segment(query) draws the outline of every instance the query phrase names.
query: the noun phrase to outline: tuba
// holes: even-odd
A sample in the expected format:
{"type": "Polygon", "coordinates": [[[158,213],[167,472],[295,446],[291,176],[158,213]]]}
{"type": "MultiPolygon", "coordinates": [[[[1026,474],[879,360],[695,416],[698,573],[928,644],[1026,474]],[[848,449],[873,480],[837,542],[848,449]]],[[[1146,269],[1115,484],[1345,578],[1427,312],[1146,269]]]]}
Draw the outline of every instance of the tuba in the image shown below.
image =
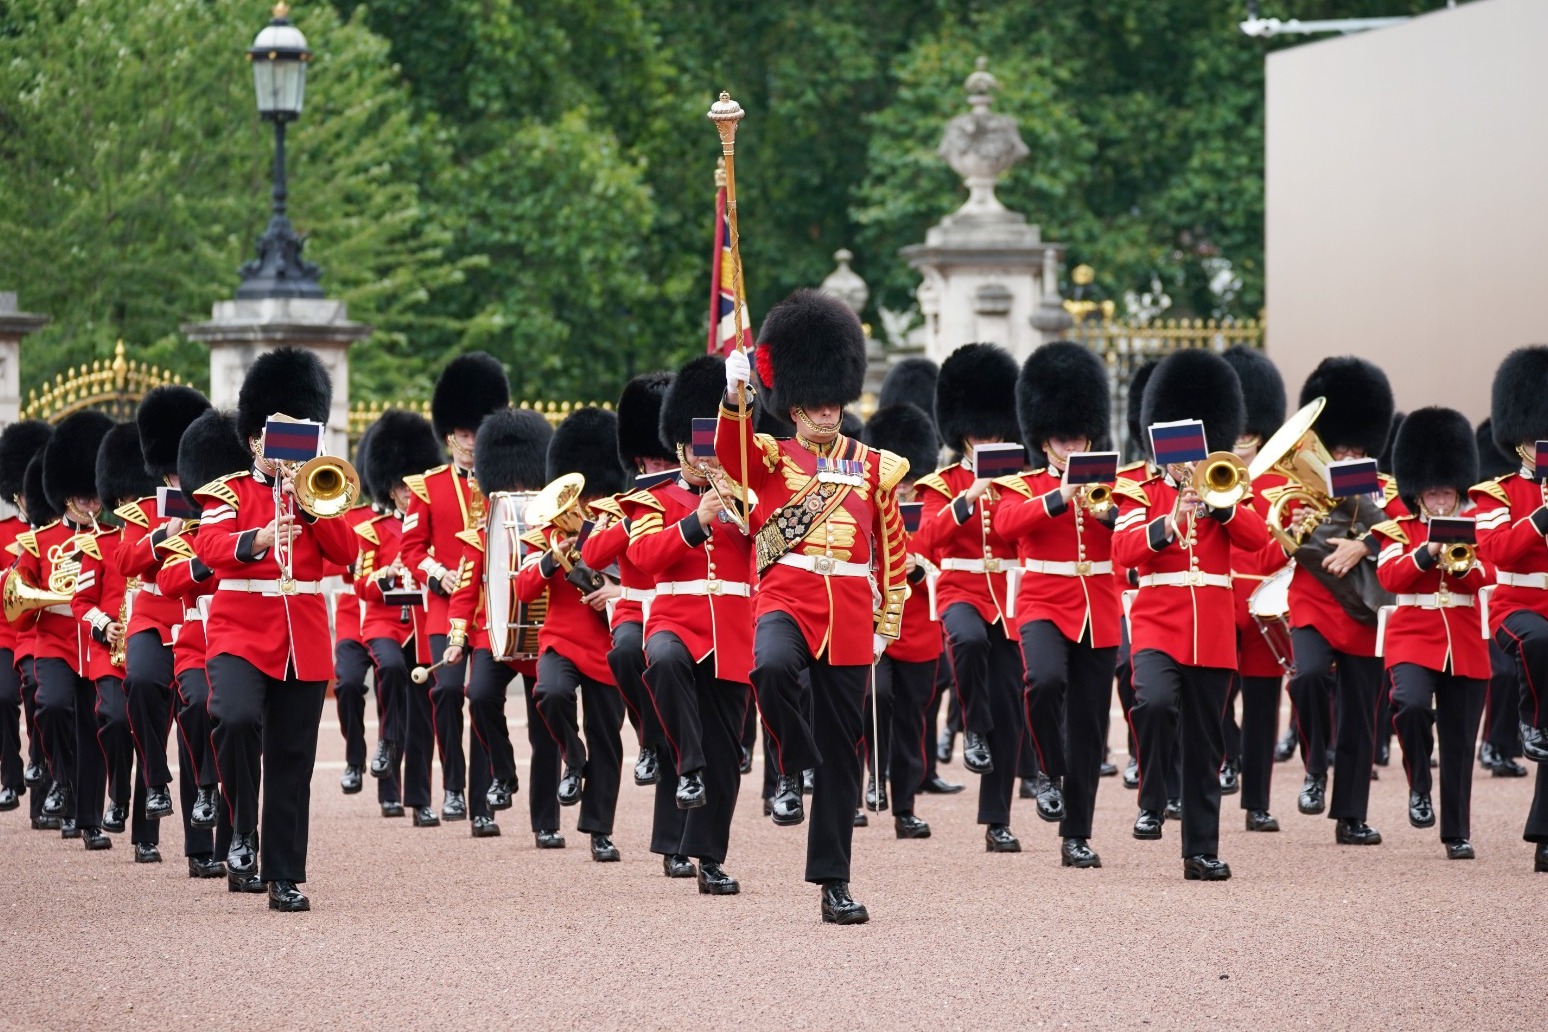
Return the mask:
{"type": "MultiPolygon", "coordinates": [[[[569,473],[558,478],[543,488],[529,504],[526,512],[527,522],[533,527],[546,530],[551,527],[562,535],[572,537],[578,534],[586,519],[586,510],[580,499],[585,485],[585,477],[578,473],[569,473]]],[[[604,586],[603,575],[583,564],[578,546],[572,545],[563,552],[554,549],[550,538],[550,554],[565,571],[565,578],[584,594],[590,594],[604,586]]]]}

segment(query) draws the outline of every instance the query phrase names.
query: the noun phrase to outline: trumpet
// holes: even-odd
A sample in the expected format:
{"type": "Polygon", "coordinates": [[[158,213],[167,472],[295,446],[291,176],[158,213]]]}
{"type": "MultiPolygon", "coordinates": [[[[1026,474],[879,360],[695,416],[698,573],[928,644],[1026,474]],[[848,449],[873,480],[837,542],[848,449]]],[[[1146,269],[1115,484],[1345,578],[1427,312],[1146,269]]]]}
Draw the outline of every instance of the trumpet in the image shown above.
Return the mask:
{"type": "Polygon", "coordinates": [[[1113,490],[1111,485],[1097,483],[1089,485],[1076,495],[1080,505],[1095,516],[1102,516],[1112,509],[1113,503],[1112,496],[1113,490]]]}
{"type": "Polygon", "coordinates": [[[1453,542],[1443,546],[1440,553],[1441,565],[1447,575],[1458,577],[1466,575],[1476,564],[1476,549],[1474,545],[1464,542],[1453,542]]]}
{"type": "Polygon", "coordinates": [[[1247,464],[1231,451],[1216,451],[1206,456],[1193,475],[1193,481],[1198,487],[1201,500],[1212,509],[1230,508],[1242,502],[1251,491],[1251,477],[1247,464]]]}

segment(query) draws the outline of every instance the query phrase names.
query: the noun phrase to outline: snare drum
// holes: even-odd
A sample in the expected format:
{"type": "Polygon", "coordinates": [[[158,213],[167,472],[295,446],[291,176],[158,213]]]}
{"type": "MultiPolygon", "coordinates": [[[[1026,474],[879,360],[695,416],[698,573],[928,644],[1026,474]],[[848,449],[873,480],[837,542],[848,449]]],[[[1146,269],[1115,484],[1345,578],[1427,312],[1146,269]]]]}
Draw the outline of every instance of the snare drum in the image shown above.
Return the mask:
{"type": "Polygon", "coordinates": [[[1248,610],[1269,648],[1283,669],[1290,674],[1295,674],[1291,629],[1289,619],[1289,590],[1295,567],[1293,562],[1265,579],[1251,594],[1247,602],[1248,610]]]}
{"type": "Polygon", "coordinates": [[[491,653],[496,660],[504,662],[535,659],[538,654],[538,632],[546,615],[548,592],[530,603],[517,600],[515,580],[522,562],[532,548],[521,539],[530,528],[525,519],[525,511],[535,492],[498,492],[488,496],[485,568],[485,602],[491,653]]]}

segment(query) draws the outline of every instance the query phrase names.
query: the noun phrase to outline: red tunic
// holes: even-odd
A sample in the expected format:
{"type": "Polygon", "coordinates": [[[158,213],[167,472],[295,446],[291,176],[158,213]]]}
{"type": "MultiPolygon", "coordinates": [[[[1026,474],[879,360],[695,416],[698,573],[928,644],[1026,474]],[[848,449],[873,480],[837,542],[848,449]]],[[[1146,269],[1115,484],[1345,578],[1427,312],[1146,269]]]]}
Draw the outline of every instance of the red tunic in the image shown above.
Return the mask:
{"type": "Polygon", "coordinates": [[[1093,648],[1117,647],[1121,642],[1119,597],[1116,583],[1111,574],[1112,526],[1091,516],[1078,502],[1066,504],[1061,493],[1062,476],[1047,469],[996,480],[1005,489],[993,515],[993,532],[1014,545],[1019,563],[1058,565],[1025,570],[1021,575],[1013,619],[1018,630],[1022,622],[1050,620],[1068,641],[1080,642],[1089,628],[1093,648]]]}
{"type": "MultiPolygon", "coordinates": [[[[1272,537],[1263,548],[1251,551],[1232,547],[1231,558],[1236,627],[1238,634],[1237,672],[1244,677],[1281,677],[1285,672],[1248,609],[1252,595],[1268,577],[1283,568],[1289,562],[1282,548],[1272,537]]],[[[1266,516],[1271,505],[1265,493],[1288,482],[1283,474],[1270,471],[1253,480],[1252,506],[1261,515],[1266,516]]]]}
{"type": "MultiPolygon", "coordinates": [[[[467,531],[460,535],[463,542],[462,561],[470,572],[471,582],[453,595],[450,601],[449,617],[453,634],[460,629],[466,636],[465,651],[480,650],[491,651],[486,603],[485,567],[486,529],[481,527],[474,531],[467,531]]],[[[505,665],[523,676],[529,690],[536,676],[536,661],[528,659],[505,661],[505,665]]]]}
{"type": "MultiPolygon", "coordinates": [[[[0,520],[0,548],[14,558],[19,552],[19,547],[15,543],[18,536],[28,530],[28,524],[16,515],[0,520]]],[[[4,619],[0,619],[0,649],[12,649],[14,658],[20,658],[21,653],[18,647],[19,629],[4,619]]]]}
{"type": "MultiPolygon", "coordinates": [[[[754,603],[755,616],[783,612],[795,620],[813,657],[838,665],[870,665],[874,657],[870,631],[895,640],[899,633],[907,588],[904,574],[906,538],[894,489],[907,471],[907,461],[840,435],[824,449],[832,459],[861,463],[857,486],[841,485],[833,496],[842,500],[829,512],[820,500],[803,538],[785,553],[792,563],[807,563],[809,567],[771,561],[760,573],[754,603]],[[869,576],[832,572],[869,569],[869,576]]],[[[722,403],[714,443],[717,458],[733,481],[747,483],[757,497],[751,528],[754,534],[780,535],[775,515],[801,493],[808,500],[824,498],[820,491],[836,485],[817,481],[817,455],[797,439],[781,440],[751,431],[751,411],[744,415],[722,403]],[[742,473],[741,437],[745,429],[749,460],[745,480],[742,473]]]]}
{"type": "MultiPolygon", "coordinates": [[[[23,616],[17,623],[22,642],[28,627],[32,627],[31,654],[35,659],[56,658],[65,661],[84,677],[87,634],[67,603],[38,610],[33,616],[23,616]]],[[[71,561],[80,553],[74,540],[80,529],[71,524],[57,520],[33,531],[25,531],[16,538],[20,553],[11,575],[22,574],[28,582],[45,591],[49,590],[49,581],[56,563],[71,561]]]]}
{"type": "Polygon", "coordinates": [[[913,535],[909,534],[906,541],[907,554],[915,556],[917,569],[926,573],[909,578],[909,588],[902,614],[900,636],[887,647],[887,655],[900,662],[938,662],[944,647],[943,632],[931,605],[926,579],[929,575],[924,563],[930,561],[912,546],[913,535]]]}
{"type": "Polygon", "coordinates": [[[283,572],[274,548],[254,556],[251,545],[257,530],[275,522],[275,503],[271,483],[254,471],[225,476],[195,492],[204,507],[193,549],[219,580],[206,623],[207,655],[231,654],[246,660],[268,677],[283,680],[291,669],[301,681],[329,681],[334,670],[326,601],[320,592],[326,561],[347,565],[355,558],[357,539],[344,519],[321,519],[309,523],[301,516],[291,559],[292,574],[300,589],[294,594],[280,594],[276,583],[283,572]]]}
{"type": "Polygon", "coordinates": [[[1525,610],[1548,616],[1548,535],[1548,499],[1541,484],[1513,473],[1473,487],[1469,495],[1476,504],[1475,514],[1480,556],[1495,568],[1498,585],[1489,593],[1489,633],[1496,633],[1505,618],[1515,612],[1525,610]]]}
{"type": "MultiPolygon", "coordinates": [[[[344,579],[344,587],[334,592],[334,642],[347,641],[363,642],[361,635],[362,606],[353,586],[354,563],[337,571],[329,567],[329,574],[340,574],[344,579]]],[[[343,517],[353,529],[374,518],[377,514],[371,506],[363,505],[352,508],[343,517]]]]}
{"type": "Polygon", "coordinates": [[[1236,669],[1236,648],[1230,571],[1232,545],[1249,551],[1263,547],[1270,539],[1263,518],[1249,506],[1236,506],[1224,522],[1202,514],[1191,521],[1192,530],[1187,539],[1167,540],[1164,529],[1176,503],[1179,491],[1161,475],[1137,485],[1120,482],[1113,492],[1119,511],[1112,547],[1115,560],[1135,570],[1141,582],[1130,612],[1132,653],[1155,648],[1184,666],[1236,669]],[[1178,583],[1146,584],[1149,577],[1161,577],[1178,583]]]}
{"type": "Polygon", "coordinates": [[[156,497],[150,496],[119,507],[114,513],[123,520],[122,539],[116,551],[115,566],[119,577],[138,580],[139,585],[132,603],[131,619],[127,632],[130,637],[143,631],[154,630],[164,645],[172,645],[172,628],[182,622],[184,608],[177,600],[164,597],[159,589],[157,575],[164,561],[172,555],[165,547],[165,521],[159,518],[156,497]]]}
{"type": "Polygon", "coordinates": [[[72,613],[83,624],[85,645],[84,666],[85,676],[92,681],[105,677],[124,677],[124,667],[111,662],[109,645],[92,632],[103,633],[108,625],[119,620],[126,595],[126,579],[118,572],[117,553],[123,540],[119,529],[103,527],[95,536],[81,538],[80,570],[71,604],[72,613]]]}
{"type": "Polygon", "coordinates": [[[620,499],[604,498],[592,503],[593,514],[606,513],[613,519],[604,530],[591,532],[581,549],[583,562],[593,570],[601,571],[617,563],[620,582],[625,594],[614,604],[610,623],[613,628],[628,622],[640,623],[644,621],[643,601],[653,585],[653,580],[638,569],[627,553],[630,542],[630,528],[627,512],[620,499]]]}
{"type": "Polygon", "coordinates": [[[175,628],[173,649],[174,675],[179,676],[190,670],[205,668],[206,637],[200,600],[213,595],[216,582],[213,571],[194,555],[186,530],[184,534],[167,540],[164,546],[174,554],[161,568],[157,580],[166,597],[176,599],[184,608],[183,619],[175,628]]]}
{"type": "MultiPolygon", "coordinates": [[[[484,499],[469,471],[443,464],[422,474],[413,474],[403,479],[413,495],[403,521],[402,560],[420,582],[434,584],[460,560],[464,547],[457,534],[465,530],[476,529],[485,507],[484,499]]],[[[445,635],[449,624],[449,596],[441,594],[438,587],[431,587],[428,593],[428,634],[445,635]]],[[[470,582],[465,569],[459,581],[459,588],[470,582]]]]}
{"type": "MultiPolygon", "coordinates": [[[[546,616],[538,634],[539,652],[552,650],[575,665],[583,675],[593,680],[610,685],[617,683],[605,657],[613,645],[605,613],[596,611],[584,602],[580,590],[565,580],[563,568],[558,568],[551,577],[545,577],[541,568],[546,551],[534,551],[522,564],[516,578],[516,594],[521,601],[533,602],[548,590],[549,602],[546,616]]],[[[533,538],[536,548],[543,549],[547,543],[533,538]]]]}
{"type": "Polygon", "coordinates": [[[1479,590],[1493,581],[1493,574],[1484,563],[1477,563],[1462,577],[1449,576],[1428,553],[1424,524],[1415,516],[1407,515],[1380,525],[1372,531],[1379,541],[1378,576],[1383,587],[1397,595],[1397,606],[1387,615],[1383,653],[1386,668],[1405,662],[1466,678],[1487,679],[1492,675],[1491,660],[1481,618],[1479,590]]]}
{"type": "Polygon", "coordinates": [[[357,524],[353,529],[360,542],[360,550],[354,564],[355,570],[354,581],[360,609],[360,632],[361,640],[388,639],[402,647],[412,636],[416,641],[416,657],[421,664],[430,664],[428,635],[425,631],[425,611],[416,607],[408,607],[409,621],[403,622],[404,607],[384,601],[382,573],[401,555],[404,518],[398,514],[383,514],[357,524]]]}
{"type": "Polygon", "coordinates": [[[753,661],[753,620],[750,587],[753,578],[751,540],[732,525],[717,523],[706,533],[695,514],[702,496],[678,479],[626,496],[631,528],[627,557],[651,583],[675,585],[666,593],[659,590],[650,607],[644,630],[646,638],[659,631],[673,632],[684,644],[697,663],[714,653],[716,677],[746,684],[753,661]]]}
{"type": "Polygon", "coordinates": [[[924,506],[920,529],[913,537],[913,546],[942,570],[936,587],[936,608],[940,614],[959,601],[971,605],[987,624],[999,623],[1008,637],[1015,633],[1005,615],[1009,604],[1008,569],[1014,565],[1015,545],[993,526],[996,512],[1007,494],[1004,488],[991,486],[971,509],[957,500],[976,479],[976,474],[958,463],[916,480],[916,497],[924,506]],[[948,568],[955,563],[972,563],[982,568],[975,571],[948,568]]]}

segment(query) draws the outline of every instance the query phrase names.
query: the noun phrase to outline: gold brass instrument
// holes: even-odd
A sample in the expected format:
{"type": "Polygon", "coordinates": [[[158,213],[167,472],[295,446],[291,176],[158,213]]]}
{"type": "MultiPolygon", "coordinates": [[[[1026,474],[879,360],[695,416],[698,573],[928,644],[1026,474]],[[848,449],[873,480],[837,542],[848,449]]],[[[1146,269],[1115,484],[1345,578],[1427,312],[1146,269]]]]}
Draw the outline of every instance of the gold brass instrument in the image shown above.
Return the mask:
{"type": "Polygon", "coordinates": [[[1474,545],[1463,542],[1453,542],[1442,547],[1440,555],[1441,565],[1447,575],[1458,577],[1466,575],[1476,564],[1476,549],[1474,545]]]}
{"type": "Polygon", "coordinates": [[[28,580],[21,569],[13,569],[5,579],[3,590],[0,594],[0,604],[8,621],[15,622],[25,615],[55,605],[69,605],[74,591],[69,594],[43,590],[28,580]]]}
{"type": "Polygon", "coordinates": [[[127,630],[132,612],[134,596],[141,586],[141,581],[136,577],[130,577],[127,581],[117,620],[121,630],[118,641],[109,646],[109,663],[119,669],[125,668],[128,634],[127,630]]]}
{"type": "Polygon", "coordinates": [[[1251,477],[1246,463],[1231,451],[1217,451],[1209,454],[1200,462],[1193,475],[1193,481],[1203,502],[1212,509],[1231,508],[1245,499],[1251,488],[1251,477]]]}
{"type": "Polygon", "coordinates": [[[701,467],[701,471],[706,478],[709,486],[719,503],[726,520],[730,522],[744,535],[750,535],[749,522],[750,516],[757,503],[757,494],[749,487],[730,482],[723,472],[712,471],[701,467]],[[722,487],[721,480],[727,480],[726,486],[722,487]]]}
{"type": "Polygon", "coordinates": [[[1104,516],[1112,507],[1112,485],[1100,484],[1090,484],[1076,496],[1080,504],[1095,516],[1104,516]]]}
{"type": "MultiPolygon", "coordinates": [[[[558,478],[543,488],[527,507],[528,524],[538,528],[552,527],[562,535],[573,538],[581,529],[586,519],[586,512],[581,500],[585,484],[585,477],[578,473],[569,473],[558,478]]],[[[584,594],[588,594],[602,587],[604,582],[602,575],[586,566],[581,558],[579,548],[573,545],[562,552],[554,548],[550,538],[549,551],[565,572],[565,578],[584,594]]]]}
{"type": "Polygon", "coordinates": [[[64,596],[66,605],[74,595],[81,566],[80,559],[81,545],[78,539],[91,535],[74,535],[64,541],[51,547],[48,554],[51,571],[48,581],[47,589],[51,593],[64,596]]]}
{"type": "Polygon", "coordinates": [[[323,455],[307,461],[294,471],[293,480],[297,505],[314,518],[326,519],[341,516],[353,506],[360,494],[361,482],[358,473],[348,461],[338,457],[323,455]]]}

